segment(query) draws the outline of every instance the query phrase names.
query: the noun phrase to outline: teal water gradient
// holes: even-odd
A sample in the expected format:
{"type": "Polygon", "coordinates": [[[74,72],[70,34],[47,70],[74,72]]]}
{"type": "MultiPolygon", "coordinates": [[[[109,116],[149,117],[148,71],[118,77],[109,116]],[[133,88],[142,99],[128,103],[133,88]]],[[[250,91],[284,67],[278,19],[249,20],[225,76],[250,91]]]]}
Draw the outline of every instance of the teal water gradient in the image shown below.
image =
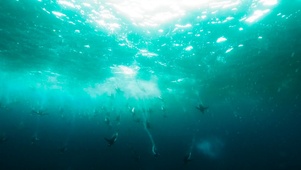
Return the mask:
{"type": "MultiPolygon", "coordinates": [[[[71,8],[65,1],[10,1],[6,0],[1,2],[0,9],[0,145],[1,166],[5,169],[83,169],[117,169],[125,167],[135,169],[168,169],[172,168],[209,169],[219,169],[224,166],[228,169],[287,169],[298,169],[301,134],[300,130],[301,94],[300,68],[301,64],[301,19],[300,0],[280,1],[273,5],[265,5],[256,0],[242,1],[230,7],[225,7],[224,1],[217,4],[210,3],[206,5],[187,8],[184,15],[180,15],[156,26],[142,26],[146,21],[150,21],[152,15],[146,16],[141,20],[130,18],[115,5],[119,4],[114,1],[73,1],[76,6],[71,8]],[[115,145],[108,149],[103,137],[109,137],[117,131],[119,135],[115,145]],[[270,9],[263,16],[253,22],[247,22],[256,11],[270,9]],[[214,141],[218,148],[216,159],[210,159],[210,146],[214,146],[214,141]],[[183,165],[182,159],[187,152],[192,153],[192,161],[187,165],[183,165]],[[203,114],[195,108],[200,104],[210,107],[203,114]],[[157,158],[152,158],[152,144],[161,155],[157,158]],[[14,161],[22,162],[17,166],[14,161]],[[44,160],[38,155],[45,155],[44,160]],[[27,157],[32,152],[32,158],[27,157]]],[[[158,11],[167,13],[169,5],[158,11]]],[[[133,12],[136,5],[131,3],[133,12]]],[[[176,14],[181,8],[172,12],[176,14]]]]}

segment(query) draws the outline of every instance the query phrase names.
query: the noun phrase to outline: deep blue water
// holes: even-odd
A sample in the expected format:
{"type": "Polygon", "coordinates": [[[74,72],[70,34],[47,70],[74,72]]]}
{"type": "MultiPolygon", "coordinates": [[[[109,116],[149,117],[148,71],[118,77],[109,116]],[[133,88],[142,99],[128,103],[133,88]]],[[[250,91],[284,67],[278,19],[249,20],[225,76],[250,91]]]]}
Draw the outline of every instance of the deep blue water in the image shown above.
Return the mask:
{"type": "Polygon", "coordinates": [[[289,0],[194,1],[162,1],[163,3],[148,1],[65,1],[5,0],[0,2],[0,165],[0,169],[139,169],[143,170],[160,169],[201,169],[205,170],[236,169],[242,170],[265,169],[281,170],[288,169],[301,169],[301,73],[301,0],[289,0]],[[114,134],[118,134],[114,144],[110,147],[105,139],[110,139],[114,134]],[[190,155],[188,162],[183,161],[186,155],[190,155]],[[206,107],[203,114],[199,105],[206,107]]]}

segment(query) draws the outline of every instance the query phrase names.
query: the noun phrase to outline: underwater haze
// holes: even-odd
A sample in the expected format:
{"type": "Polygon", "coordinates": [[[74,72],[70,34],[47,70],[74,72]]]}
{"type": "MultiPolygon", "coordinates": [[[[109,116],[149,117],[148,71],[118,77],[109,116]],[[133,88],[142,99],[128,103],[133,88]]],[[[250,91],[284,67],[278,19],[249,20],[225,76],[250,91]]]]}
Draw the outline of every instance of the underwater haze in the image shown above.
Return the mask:
{"type": "Polygon", "coordinates": [[[0,7],[0,169],[7,170],[11,169],[112,170],[130,169],[135,170],[170,170],[174,169],[207,170],[250,170],[283,169],[297,170],[301,168],[301,0],[113,0],[1,0],[0,7]]]}

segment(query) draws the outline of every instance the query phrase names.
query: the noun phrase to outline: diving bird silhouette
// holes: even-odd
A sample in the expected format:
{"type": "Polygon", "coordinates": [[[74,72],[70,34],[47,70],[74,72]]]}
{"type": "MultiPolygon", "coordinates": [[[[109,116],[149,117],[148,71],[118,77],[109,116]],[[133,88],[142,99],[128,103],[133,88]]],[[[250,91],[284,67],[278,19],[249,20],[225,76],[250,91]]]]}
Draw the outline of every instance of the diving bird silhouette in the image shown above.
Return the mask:
{"type": "Polygon", "coordinates": [[[203,104],[198,104],[200,105],[196,106],[196,110],[197,109],[203,113],[204,115],[204,112],[209,108],[206,106],[201,105],[203,104]]]}
{"type": "Polygon", "coordinates": [[[117,132],[110,138],[104,138],[107,142],[109,147],[113,145],[116,141],[118,137],[118,132],[117,132]]]}

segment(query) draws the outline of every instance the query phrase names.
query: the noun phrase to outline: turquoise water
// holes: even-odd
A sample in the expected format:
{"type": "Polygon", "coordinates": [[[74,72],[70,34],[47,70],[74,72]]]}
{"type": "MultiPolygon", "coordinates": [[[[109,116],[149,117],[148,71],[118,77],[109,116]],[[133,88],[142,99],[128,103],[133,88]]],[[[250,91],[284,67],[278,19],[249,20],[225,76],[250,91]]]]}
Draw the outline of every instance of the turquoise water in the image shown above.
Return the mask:
{"type": "Polygon", "coordinates": [[[160,2],[130,0],[122,2],[116,0],[100,1],[63,1],[24,0],[12,1],[6,0],[1,2],[0,11],[0,140],[1,169],[196,169],[299,169],[301,133],[300,129],[301,111],[300,101],[301,34],[301,0],[258,0],[174,1],[168,0],[160,2]],[[117,136],[116,142],[108,148],[105,138],[110,139],[112,135],[117,136]],[[200,112],[199,105],[205,106],[204,113],[200,112]],[[185,155],[190,155],[189,160],[183,161],[185,155]]]}

